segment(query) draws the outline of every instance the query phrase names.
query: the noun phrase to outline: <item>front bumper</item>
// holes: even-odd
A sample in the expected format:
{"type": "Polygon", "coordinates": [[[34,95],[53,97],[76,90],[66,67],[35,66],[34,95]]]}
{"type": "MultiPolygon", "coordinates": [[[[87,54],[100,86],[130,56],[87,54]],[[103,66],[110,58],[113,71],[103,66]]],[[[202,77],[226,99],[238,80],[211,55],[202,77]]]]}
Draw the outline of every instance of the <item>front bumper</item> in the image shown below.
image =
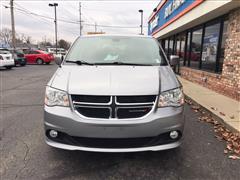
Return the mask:
{"type": "MultiPolygon", "coordinates": [[[[156,112],[151,112],[150,114],[143,118],[127,120],[128,119],[121,120],[117,119],[105,120],[93,120],[85,119],[81,117],[76,113],[72,109],[64,107],[49,107],[45,106],[44,113],[44,124],[46,133],[50,130],[55,130],[66,134],[70,136],[76,137],[91,138],[117,139],[124,138],[122,139],[135,138],[156,137],[162,134],[167,133],[174,130],[178,131],[182,134],[184,126],[184,118],[183,107],[176,108],[170,107],[162,108],[158,108],[156,112]]],[[[62,142],[55,141],[54,139],[46,137],[46,143],[51,146],[58,148],[72,150],[94,151],[97,152],[126,152],[149,151],[155,151],[169,149],[178,147],[181,143],[181,138],[173,142],[166,141],[166,143],[163,143],[154,145],[150,144],[149,146],[146,145],[138,147],[123,147],[119,148],[115,147],[107,148],[105,147],[83,146],[80,144],[70,144],[62,142]]]]}
{"type": "Polygon", "coordinates": [[[181,145],[181,141],[179,141],[172,143],[156,146],[143,147],[135,148],[99,148],[83,147],[71,145],[55,142],[47,138],[46,141],[46,143],[50,146],[61,149],[70,150],[77,150],[95,152],[110,152],[114,153],[121,152],[134,152],[151,151],[157,151],[171,149],[179,147],[181,145]]]}

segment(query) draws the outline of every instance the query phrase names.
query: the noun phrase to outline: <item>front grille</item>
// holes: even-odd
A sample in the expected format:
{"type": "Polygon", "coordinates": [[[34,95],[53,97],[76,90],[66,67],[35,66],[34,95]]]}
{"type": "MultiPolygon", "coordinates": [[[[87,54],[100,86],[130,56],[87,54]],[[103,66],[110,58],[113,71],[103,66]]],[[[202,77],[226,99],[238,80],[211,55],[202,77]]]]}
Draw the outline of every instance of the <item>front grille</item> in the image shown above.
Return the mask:
{"type": "Polygon", "coordinates": [[[117,96],[117,102],[122,103],[143,103],[154,102],[156,97],[157,96],[151,95],[153,96],[117,96]]]}
{"type": "Polygon", "coordinates": [[[117,116],[120,120],[121,119],[132,117],[138,118],[143,116],[150,112],[152,108],[153,107],[140,107],[134,108],[129,107],[125,108],[118,108],[117,112],[117,116]]]}
{"type": "Polygon", "coordinates": [[[110,116],[110,109],[108,108],[102,108],[86,107],[76,107],[76,110],[81,114],[84,116],[92,118],[109,118],[110,116]]]}
{"type": "Polygon", "coordinates": [[[120,119],[139,118],[144,116],[148,114],[152,109],[156,100],[156,95],[140,96],[100,96],[80,95],[71,95],[72,100],[74,108],[78,113],[85,117],[91,118],[112,119],[120,119]]]}
{"type": "Polygon", "coordinates": [[[106,103],[110,102],[110,98],[112,97],[108,96],[99,96],[83,95],[72,95],[72,100],[77,102],[90,103],[106,103]]]}

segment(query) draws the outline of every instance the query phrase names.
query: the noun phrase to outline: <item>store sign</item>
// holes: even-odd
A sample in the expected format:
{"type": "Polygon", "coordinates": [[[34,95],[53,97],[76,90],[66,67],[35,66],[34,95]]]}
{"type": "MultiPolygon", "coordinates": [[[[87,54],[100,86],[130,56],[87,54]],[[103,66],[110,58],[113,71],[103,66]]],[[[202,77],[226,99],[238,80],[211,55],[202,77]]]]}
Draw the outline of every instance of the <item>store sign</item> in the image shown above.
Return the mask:
{"type": "Polygon", "coordinates": [[[149,35],[152,35],[157,32],[161,30],[166,27],[179,18],[187,13],[194,8],[201,4],[205,0],[162,0],[160,4],[159,3],[158,11],[149,19],[148,32],[149,35]]]}
{"type": "Polygon", "coordinates": [[[187,1],[185,0],[172,0],[174,1],[170,3],[165,9],[165,13],[164,18],[166,19],[168,17],[177,9],[183,4],[187,1]]]}
{"type": "Polygon", "coordinates": [[[158,26],[158,22],[159,18],[157,15],[150,23],[150,27],[151,31],[157,26],[158,26]]]}

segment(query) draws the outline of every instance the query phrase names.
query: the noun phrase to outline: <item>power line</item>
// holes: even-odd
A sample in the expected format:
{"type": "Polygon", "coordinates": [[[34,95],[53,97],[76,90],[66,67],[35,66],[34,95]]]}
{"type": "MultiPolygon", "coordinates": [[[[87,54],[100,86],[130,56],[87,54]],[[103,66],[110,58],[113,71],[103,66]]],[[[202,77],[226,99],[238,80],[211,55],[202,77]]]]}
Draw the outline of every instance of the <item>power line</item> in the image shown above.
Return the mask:
{"type": "Polygon", "coordinates": [[[88,13],[86,17],[85,15],[86,13],[83,14],[82,12],[82,17],[88,21],[94,23],[96,22],[94,19],[89,16],[88,17],[88,13]]]}
{"type": "Polygon", "coordinates": [[[105,12],[112,13],[116,13],[116,11],[107,9],[108,10],[104,9],[106,10],[100,9],[95,9],[83,7],[85,8],[83,8],[84,10],[93,11],[105,12]]]}
{"type": "Polygon", "coordinates": [[[33,18],[40,20],[46,24],[49,24],[47,25],[52,26],[52,23],[51,22],[46,20],[45,18],[40,18],[42,17],[35,16],[31,14],[28,14],[31,13],[31,12],[26,9],[15,2],[14,4],[26,11],[29,12],[29,13],[27,13],[23,11],[19,11],[19,13],[26,15],[29,15],[33,18]]]}
{"type": "Polygon", "coordinates": [[[30,17],[31,17],[37,20],[40,20],[46,24],[50,26],[52,26],[52,24],[48,21],[42,18],[41,18],[34,16],[30,15],[30,16],[28,15],[30,14],[20,11],[17,12],[20,13],[29,17],[30,17]]]}
{"type": "MultiPolygon", "coordinates": [[[[17,12],[27,16],[33,18],[37,20],[39,20],[46,24],[47,25],[51,26],[52,28],[52,23],[50,21],[46,20],[46,19],[31,15],[29,16],[29,14],[22,11],[19,11],[17,12]]],[[[64,31],[62,32],[68,32],[73,34],[77,34],[77,32],[74,32],[67,28],[66,29],[63,25],[63,27],[61,27],[60,32],[64,31]]]]}
{"type": "MultiPolygon", "coordinates": [[[[32,12],[24,8],[25,9],[21,8],[14,7],[15,10],[16,8],[16,10],[24,12],[28,14],[36,16],[47,19],[54,20],[54,18],[47,16],[35,13],[32,12]]],[[[77,21],[71,21],[63,19],[59,19],[60,21],[70,23],[77,23],[77,21]]],[[[8,8],[10,7],[6,5],[2,5],[6,8],[8,8]]]]}
{"type": "MultiPolygon", "coordinates": [[[[31,15],[37,16],[42,18],[54,20],[54,18],[47,16],[35,13],[32,12],[26,9],[24,10],[25,9],[15,7],[16,10],[24,12],[31,15]]],[[[105,25],[100,24],[96,25],[99,27],[112,28],[139,28],[139,26],[129,26],[113,25],[105,25]]],[[[59,21],[72,24],[80,24],[80,22],[76,21],[71,21],[64,19],[60,19],[57,21],[59,21]]],[[[91,26],[95,27],[95,24],[87,23],[82,23],[82,25],[91,26]]],[[[9,6],[3,5],[4,7],[9,8],[9,6]]],[[[148,26],[143,26],[146,27],[148,26]]]]}

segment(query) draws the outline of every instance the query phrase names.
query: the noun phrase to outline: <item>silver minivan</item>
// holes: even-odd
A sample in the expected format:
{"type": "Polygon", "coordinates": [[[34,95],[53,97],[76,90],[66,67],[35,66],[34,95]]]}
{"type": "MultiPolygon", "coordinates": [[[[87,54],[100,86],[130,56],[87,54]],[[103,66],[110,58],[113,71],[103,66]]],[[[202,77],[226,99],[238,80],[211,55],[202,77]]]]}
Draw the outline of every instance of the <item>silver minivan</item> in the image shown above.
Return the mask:
{"type": "Polygon", "coordinates": [[[184,98],[181,84],[176,77],[170,65],[175,65],[180,62],[178,56],[171,56],[169,63],[165,54],[160,44],[153,38],[149,36],[105,35],[95,35],[91,36],[81,36],[75,41],[64,59],[55,59],[59,67],[47,85],[46,90],[44,112],[44,122],[46,139],[46,143],[51,146],[63,149],[102,152],[122,152],[155,151],[169,149],[178,147],[181,143],[183,134],[184,122],[184,98]]]}

